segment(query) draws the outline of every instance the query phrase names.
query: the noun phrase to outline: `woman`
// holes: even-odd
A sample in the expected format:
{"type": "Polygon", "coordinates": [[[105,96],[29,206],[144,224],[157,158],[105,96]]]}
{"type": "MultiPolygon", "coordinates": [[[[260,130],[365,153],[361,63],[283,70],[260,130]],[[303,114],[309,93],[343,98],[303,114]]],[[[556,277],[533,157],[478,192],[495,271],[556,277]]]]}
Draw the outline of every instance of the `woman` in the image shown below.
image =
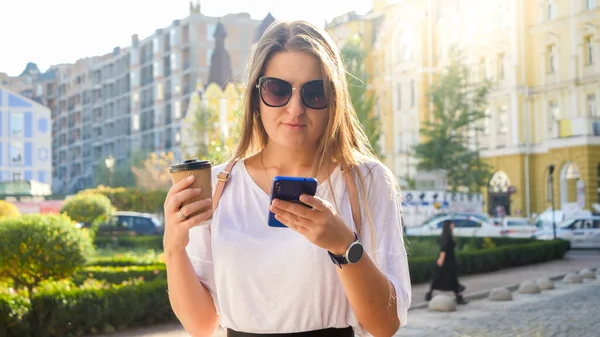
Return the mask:
{"type": "Polygon", "coordinates": [[[411,291],[406,252],[403,244],[400,208],[392,174],[373,155],[350,102],[340,50],[324,30],[302,21],[274,23],[256,45],[250,64],[241,137],[231,163],[213,168],[213,184],[227,181],[227,185],[216,185],[216,209],[188,219],[184,216],[210,204],[210,200],[195,202],[178,209],[181,202],[200,192],[187,188],[192,182],[182,181],[171,188],[165,202],[166,225],[164,243],[170,300],[175,313],[187,331],[194,336],[211,336],[219,324],[225,328],[228,336],[351,336],[392,336],[406,321],[411,291]],[[316,177],[318,184],[316,196],[303,195],[300,200],[313,209],[280,200],[269,201],[273,177],[278,176],[316,177]],[[364,221],[354,222],[350,200],[353,195],[343,176],[349,172],[354,174],[364,221]],[[365,247],[360,258],[341,264],[334,263],[352,247],[365,247]],[[267,226],[269,210],[288,228],[275,228],[267,226]],[[212,216],[212,226],[196,226],[212,216]]]}
{"type": "Polygon", "coordinates": [[[432,299],[433,290],[447,291],[451,291],[455,293],[456,300],[457,304],[467,304],[468,302],[463,298],[462,293],[464,291],[465,287],[458,282],[458,277],[455,253],[454,250],[455,245],[453,235],[454,224],[452,220],[444,220],[442,231],[440,238],[440,254],[437,260],[437,268],[429,291],[426,295],[426,302],[432,299]]]}

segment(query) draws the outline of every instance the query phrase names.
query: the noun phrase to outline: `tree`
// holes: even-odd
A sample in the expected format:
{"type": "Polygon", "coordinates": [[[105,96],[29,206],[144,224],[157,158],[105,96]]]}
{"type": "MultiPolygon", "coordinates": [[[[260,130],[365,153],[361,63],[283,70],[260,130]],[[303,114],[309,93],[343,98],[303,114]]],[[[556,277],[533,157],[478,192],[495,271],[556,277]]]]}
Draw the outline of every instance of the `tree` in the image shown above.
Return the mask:
{"type": "Polygon", "coordinates": [[[136,186],[142,190],[149,191],[168,191],[172,185],[172,182],[169,171],[169,166],[174,163],[174,157],[172,152],[166,152],[156,153],[152,152],[140,164],[130,167],[136,181],[136,186]]]}
{"type": "Polygon", "coordinates": [[[346,67],[346,78],[348,85],[349,92],[353,107],[362,125],[372,147],[374,152],[380,159],[384,158],[383,152],[379,145],[379,140],[381,136],[381,126],[379,117],[375,115],[374,109],[375,103],[375,94],[367,94],[366,82],[367,84],[367,73],[364,66],[366,55],[365,51],[360,47],[360,37],[355,37],[347,40],[341,51],[346,67]]]}
{"type": "Polygon", "coordinates": [[[221,163],[229,157],[231,151],[237,142],[240,132],[240,123],[235,123],[235,125],[228,125],[229,134],[227,139],[224,138],[219,126],[219,115],[211,109],[199,103],[192,118],[192,123],[188,130],[188,134],[195,135],[197,140],[196,144],[182,144],[182,152],[202,160],[210,160],[213,164],[217,163],[221,163]]]}
{"type": "Polygon", "coordinates": [[[484,110],[487,104],[487,98],[491,85],[489,81],[477,82],[472,82],[468,67],[463,63],[461,53],[453,47],[449,54],[449,64],[445,70],[430,89],[430,98],[433,104],[433,120],[423,121],[420,133],[426,140],[414,147],[414,155],[419,161],[417,168],[423,170],[434,170],[439,169],[446,170],[448,177],[448,181],[453,191],[457,191],[460,186],[471,191],[478,191],[487,184],[492,167],[481,158],[473,134],[482,131],[479,122],[486,117],[484,110]]]}
{"type": "Polygon", "coordinates": [[[94,180],[96,185],[101,185],[115,187],[117,186],[122,187],[134,187],[136,182],[134,176],[132,173],[131,168],[134,164],[134,159],[133,157],[128,160],[115,163],[112,172],[108,169],[105,163],[105,158],[99,158],[94,170],[94,180]]]}

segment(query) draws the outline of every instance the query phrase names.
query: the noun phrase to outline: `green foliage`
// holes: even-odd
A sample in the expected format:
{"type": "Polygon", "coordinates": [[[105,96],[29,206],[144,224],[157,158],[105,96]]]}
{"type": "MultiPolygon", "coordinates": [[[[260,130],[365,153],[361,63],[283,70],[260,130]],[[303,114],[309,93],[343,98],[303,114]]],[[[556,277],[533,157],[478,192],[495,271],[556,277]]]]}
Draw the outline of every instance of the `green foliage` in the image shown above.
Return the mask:
{"type": "MultiPolygon", "coordinates": [[[[220,131],[214,131],[218,129],[219,121],[219,116],[217,112],[205,106],[199,104],[197,109],[194,112],[193,120],[191,128],[191,133],[197,135],[197,142],[192,150],[190,145],[182,144],[182,152],[185,153],[191,152],[190,157],[204,160],[208,160],[215,164],[223,163],[230,156],[239,137],[241,123],[236,123],[234,127],[229,128],[230,133],[228,139],[222,139],[220,131]],[[219,135],[216,137],[210,137],[210,135],[219,135]]],[[[241,120],[237,112],[238,120],[241,120]]]]}
{"type": "Polygon", "coordinates": [[[112,172],[106,167],[105,160],[107,158],[99,158],[94,169],[94,181],[96,185],[101,185],[115,187],[136,187],[136,178],[132,171],[132,167],[138,165],[141,155],[145,155],[146,151],[140,151],[138,152],[134,152],[130,158],[126,161],[115,162],[112,172]]]}
{"type": "Polygon", "coordinates": [[[138,236],[120,235],[103,236],[99,235],[95,239],[94,244],[99,248],[117,248],[140,249],[150,249],[163,250],[163,236],[161,235],[138,236]]]}
{"type": "Polygon", "coordinates": [[[158,278],[166,278],[166,269],[165,264],[153,264],[155,265],[137,266],[91,266],[81,269],[73,278],[73,282],[79,285],[91,280],[99,280],[108,282],[112,284],[118,284],[136,279],[146,281],[151,281],[158,278]]]}
{"type": "MultiPolygon", "coordinates": [[[[569,248],[569,242],[561,240],[551,241],[537,241],[524,239],[520,244],[519,241],[504,241],[505,244],[495,242],[497,248],[487,248],[473,249],[469,248],[463,251],[457,250],[457,266],[459,275],[467,275],[491,272],[502,269],[527,265],[544,262],[556,259],[562,259],[569,248]]],[[[411,276],[411,282],[414,284],[429,281],[435,272],[435,265],[437,258],[437,254],[432,256],[425,256],[409,257],[409,269],[411,276]]],[[[462,240],[461,244],[465,247],[471,247],[475,246],[475,241],[462,240]]],[[[478,241],[487,245],[485,240],[478,241]]]]}
{"type": "Polygon", "coordinates": [[[374,95],[368,95],[366,85],[368,80],[366,71],[364,66],[365,62],[366,53],[360,45],[360,38],[353,38],[346,41],[341,51],[346,68],[347,73],[346,78],[348,85],[349,92],[353,107],[356,112],[359,119],[367,136],[374,153],[382,160],[384,159],[383,152],[379,145],[379,140],[381,136],[381,123],[379,117],[375,113],[374,108],[376,99],[374,95]]]}
{"type": "Polygon", "coordinates": [[[10,202],[4,200],[0,200],[0,218],[9,217],[15,217],[20,216],[20,211],[17,206],[10,202]]]}
{"type": "Polygon", "coordinates": [[[79,336],[92,335],[100,333],[110,333],[132,327],[150,325],[176,321],[169,302],[166,278],[158,278],[152,281],[146,282],[137,279],[118,284],[112,284],[100,281],[89,281],[79,286],[69,281],[49,282],[37,288],[30,304],[28,300],[17,294],[10,296],[0,295],[0,336],[25,337],[33,336],[46,337],[79,336]],[[5,325],[3,320],[9,320],[5,325]]]}
{"type": "Polygon", "coordinates": [[[85,264],[93,251],[92,241],[84,232],[74,227],[71,219],[63,215],[44,215],[32,214],[14,218],[5,218],[0,220],[0,278],[6,277],[12,279],[16,287],[24,286],[31,289],[42,281],[52,278],[59,279],[70,277],[76,270],[85,264]]]}
{"type": "Polygon", "coordinates": [[[117,210],[122,211],[130,211],[150,213],[154,214],[162,212],[163,205],[166,198],[167,191],[144,191],[136,189],[118,188],[113,188],[102,186],[98,186],[97,188],[84,190],[78,193],[78,195],[101,194],[107,197],[117,210]]]}
{"type": "Polygon", "coordinates": [[[114,212],[114,208],[109,198],[101,194],[95,194],[87,193],[85,194],[78,194],[70,198],[66,199],[61,208],[61,213],[66,213],[69,217],[75,221],[89,225],[95,222],[108,220],[114,212]]]}
{"type": "Polygon", "coordinates": [[[485,111],[487,104],[487,97],[491,86],[489,82],[472,83],[469,68],[462,61],[462,55],[455,49],[451,49],[448,66],[430,89],[430,98],[433,104],[433,120],[429,120],[422,123],[421,134],[426,140],[414,147],[414,155],[419,160],[418,169],[425,170],[445,170],[448,175],[448,181],[453,191],[457,191],[459,187],[463,187],[472,192],[477,192],[488,183],[492,167],[481,158],[478,150],[470,148],[471,143],[476,145],[476,139],[472,139],[471,131],[478,132],[483,131],[480,125],[482,120],[486,118],[485,111]]]}

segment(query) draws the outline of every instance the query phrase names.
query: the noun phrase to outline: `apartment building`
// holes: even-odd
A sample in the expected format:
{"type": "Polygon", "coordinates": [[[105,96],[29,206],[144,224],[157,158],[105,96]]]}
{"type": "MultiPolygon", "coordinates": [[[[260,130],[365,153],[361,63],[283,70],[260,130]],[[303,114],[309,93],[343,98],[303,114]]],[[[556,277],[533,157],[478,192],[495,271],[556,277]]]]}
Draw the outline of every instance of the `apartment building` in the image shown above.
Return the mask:
{"type": "Polygon", "coordinates": [[[51,144],[51,122],[50,109],[0,85],[0,182],[14,182],[27,181],[30,185],[32,181],[48,185],[48,192],[51,181],[52,161],[51,144]]]}
{"type": "Polygon", "coordinates": [[[22,85],[22,81],[11,80],[19,85],[19,91],[31,98],[39,97],[39,101],[52,108],[53,189],[55,193],[73,193],[96,185],[94,178],[97,166],[105,164],[105,159],[111,156],[115,159],[115,167],[126,165],[134,153],[156,151],[172,151],[178,161],[181,153],[181,121],[188,109],[190,96],[198,80],[208,83],[210,61],[215,45],[214,33],[218,24],[222,24],[227,33],[225,45],[231,60],[230,80],[235,82],[241,79],[252,45],[255,31],[261,21],[252,19],[247,13],[232,14],[221,17],[213,17],[202,14],[198,3],[190,5],[190,13],[186,18],[174,20],[169,26],[158,29],[150,36],[143,38],[133,35],[129,46],[118,47],[105,55],[83,58],[72,64],[52,67],[52,75],[43,81],[36,75],[22,85]]]}

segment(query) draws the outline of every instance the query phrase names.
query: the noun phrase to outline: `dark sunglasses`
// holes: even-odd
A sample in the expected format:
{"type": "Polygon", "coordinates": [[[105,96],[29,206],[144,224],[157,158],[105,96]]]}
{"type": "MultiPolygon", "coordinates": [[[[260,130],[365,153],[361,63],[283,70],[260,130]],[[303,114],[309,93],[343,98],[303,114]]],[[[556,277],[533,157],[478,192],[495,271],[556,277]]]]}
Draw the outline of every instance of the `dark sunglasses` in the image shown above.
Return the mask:
{"type": "MultiPolygon", "coordinates": [[[[282,107],[288,104],[291,98],[293,90],[297,90],[290,83],[284,80],[272,77],[260,77],[257,86],[262,102],[269,107],[282,107]]],[[[325,91],[324,80],[315,80],[303,84],[300,92],[303,104],[308,108],[320,110],[328,107],[329,103],[329,98],[325,91]]]]}

